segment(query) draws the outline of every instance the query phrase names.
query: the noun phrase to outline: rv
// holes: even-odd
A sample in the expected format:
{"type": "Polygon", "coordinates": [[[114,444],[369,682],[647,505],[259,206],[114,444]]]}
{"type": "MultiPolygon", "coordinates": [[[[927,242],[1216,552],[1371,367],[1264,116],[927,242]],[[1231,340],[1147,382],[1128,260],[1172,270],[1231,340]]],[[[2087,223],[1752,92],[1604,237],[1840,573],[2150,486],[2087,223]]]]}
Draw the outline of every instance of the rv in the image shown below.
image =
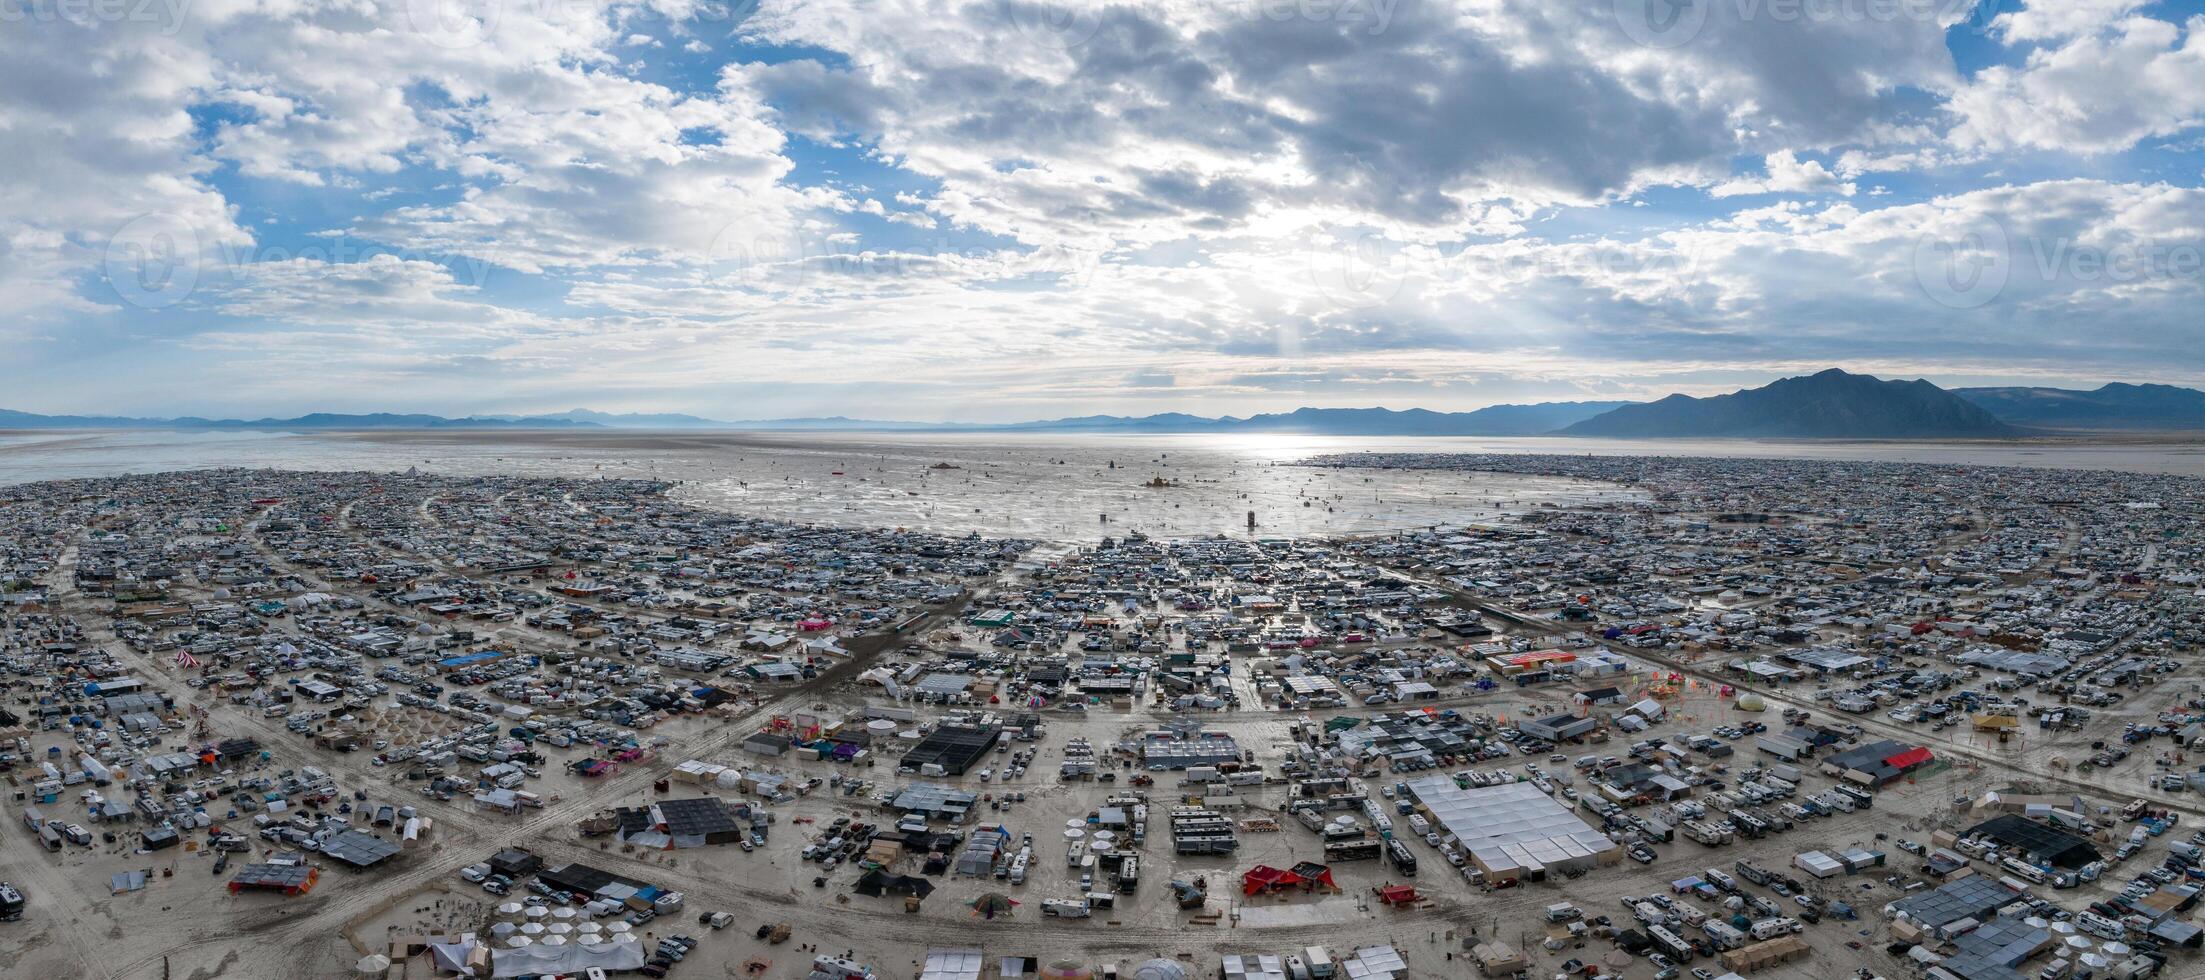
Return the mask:
{"type": "Polygon", "coordinates": [[[1736,949],[1746,944],[1747,935],[1728,923],[1717,919],[1710,919],[1701,926],[1701,930],[1718,950],[1726,951],[1736,949]]]}
{"type": "Polygon", "coordinates": [[[2085,910],[2078,913],[2074,921],[2077,927],[2090,934],[2109,941],[2121,941],[2125,935],[2125,928],[2119,922],[2093,912],[2085,910]]]}
{"type": "Polygon", "coordinates": [[[1692,945],[1663,926],[1650,924],[1646,929],[1646,934],[1655,947],[1679,963],[1688,962],[1694,957],[1696,950],[1692,945]]]}
{"type": "Polygon", "coordinates": [[[1766,885],[1771,879],[1770,873],[1749,861],[1741,860],[1735,863],[1734,868],[1738,877],[1757,885],[1766,885]]]}
{"type": "Polygon", "coordinates": [[[1751,927],[1751,934],[1755,940],[1766,940],[1794,934],[1803,931],[1803,925],[1794,918],[1779,916],[1764,919],[1753,923],[1751,927]]]}
{"type": "Polygon", "coordinates": [[[2033,884],[2043,884],[2047,878],[2047,874],[2041,869],[2015,858],[2008,857],[2000,861],[2000,866],[2023,880],[2033,884]]]}

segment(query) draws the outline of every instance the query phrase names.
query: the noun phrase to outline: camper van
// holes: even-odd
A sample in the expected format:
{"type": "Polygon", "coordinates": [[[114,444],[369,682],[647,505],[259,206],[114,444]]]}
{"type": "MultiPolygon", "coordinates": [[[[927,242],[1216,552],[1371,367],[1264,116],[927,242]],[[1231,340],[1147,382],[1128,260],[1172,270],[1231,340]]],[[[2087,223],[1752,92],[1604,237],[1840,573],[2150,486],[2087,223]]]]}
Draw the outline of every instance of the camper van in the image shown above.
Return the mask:
{"type": "Polygon", "coordinates": [[[1753,923],[1751,927],[1751,934],[1755,940],[1766,940],[1794,934],[1803,931],[1803,925],[1794,918],[1779,916],[1764,919],[1753,923]]]}
{"type": "Polygon", "coordinates": [[[1746,944],[1747,938],[1745,934],[1727,922],[1711,918],[1700,927],[1709,940],[1717,949],[1725,951],[1736,949],[1746,944]]]}
{"type": "Polygon", "coordinates": [[[1648,937],[1659,950],[1677,962],[1681,963],[1690,961],[1696,953],[1696,949],[1690,944],[1665,927],[1658,925],[1649,925],[1645,930],[1648,937]]]}
{"type": "Polygon", "coordinates": [[[2023,880],[2033,884],[2043,884],[2047,879],[2047,875],[2043,870],[2018,859],[2009,857],[2000,861],[2000,866],[2023,880]]]}
{"type": "Polygon", "coordinates": [[[2093,912],[2085,910],[2078,913],[2074,920],[2077,927],[2090,934],[2109,941],[2119,941],[2124,938],[2125,929],[2119,922],[2093,912]]]}

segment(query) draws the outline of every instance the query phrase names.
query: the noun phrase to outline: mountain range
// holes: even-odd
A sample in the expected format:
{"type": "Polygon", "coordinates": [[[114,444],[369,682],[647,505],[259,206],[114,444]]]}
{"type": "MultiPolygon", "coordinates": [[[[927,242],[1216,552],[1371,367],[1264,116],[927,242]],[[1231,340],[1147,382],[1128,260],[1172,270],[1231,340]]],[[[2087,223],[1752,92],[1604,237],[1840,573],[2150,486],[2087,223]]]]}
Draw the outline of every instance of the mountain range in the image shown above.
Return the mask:
{"type": "Polygon", "coordinates": [[[2013,424],[2047,428],[2161,430],[2205,429],[2205,391],[2160,384],[2110,383],[2089,391],[2038,387],[1955,388],[1952,393],[2013,424]]]}
{"type": "Polygon", "coordinates": [[[1654,402],[1625,406],[1560,429],[1562,435],[1622,438],[1857,438],[1882,439],[1965,438],[2009,438],[2026,434],[1983,408],[1924,380],[1888,380],[1831,369],[1808,376],[1785,378],[1762,387],[1703,398],[1675,394],[1654,402]]]}
{"type": "Polygon", "coordinates": [[[1832,369],[1722,395],[1699,397],[1676,394],[1651,402],[1591,401],[1492,406],[1467,412],[1374,408],[1307,408],[1242,417],[1208,417],[1176,412],[1142,416],[1097,415],[1011,423],[938,423],[819,417],[725,421],[678,413],[608,413],[580,408],[550,414],[447,417],[424,414],[311,414],[282,419],[135,418],[118,416],[42,415],[0,409],[0,429],[242,429],[255,430],[432,429],[675,429],[765,431],[1060,432],[1118,433],[1267,433],[1355,436],[1572,436],[1624,438],[1998,439],[2072,431],[2205,430],[2205,391],[2158,384],[2111,383],[2093,390],[2023,387],[1941,388],[1925,380],[1888,380],[1832,369]]]}

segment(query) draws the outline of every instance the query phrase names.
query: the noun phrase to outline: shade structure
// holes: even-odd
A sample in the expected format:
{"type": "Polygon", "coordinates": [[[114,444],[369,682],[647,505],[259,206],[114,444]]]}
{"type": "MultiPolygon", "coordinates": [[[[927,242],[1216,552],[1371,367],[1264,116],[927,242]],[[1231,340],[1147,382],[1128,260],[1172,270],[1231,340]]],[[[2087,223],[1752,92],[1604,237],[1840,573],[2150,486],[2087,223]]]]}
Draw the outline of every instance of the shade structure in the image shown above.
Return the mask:
{"type": "Polygon", "coordinates": [[[513,936],[505,939],[505,945],[509,948],[522,948],[533,944],[534,940],[526,936],[513,936]]]}
{"type": "Polygon", "coordinates": [[[1038,973],[1040,980],[1093,980],[1094,974],[1091,968],[1082,963],[1070,961],[1056,961],[1046,965],[1038,973]]]}
{"type": "Polygon", "coordinates": [[[1018,903],[999,892],[988,892],[977,897],[969,904],[975,915],[985,919],[991,919],[1010,915],[1018,903]]]}
{"type": "Polygon", "coordinates": [[[553,935],[541,939],[541,944],[547,946],[559,946],[564,945],[569,941],[565,936],[553,935]]]}
{"type": "Polygon", "coordinates": [[[1085,837],[1086,833],[1084,829],[1072,828],[1068,828],[1063,833],[1063,837],[1068,840],[1079,840],[1085,837]]]}
{"type": "Polygon", "coordinates": [[[508,919],[517,919],[523,915],[526,907],[520,902],[508,902],[498,906],[497,913],[500,917],[508,919]]]}
{"type": "Polygon", "coordinates": [[[603,925],[606,932],[613,934],[626,934],[632,931],[632,925],[623,920],[616,920],[603,925]]]}
{"type": "Polygon", "coordinates": [[[602,944],[606,941],[603,936],[594,934],[582,934],[575,937],[575,942],[581,945],[592,946],[602,944]]]}
{"type": "Polygon", "coordinates": [[[381,976],[387,972],[392,962],[389,957],[382,954],[370,954],[363,957],[356,963],[355,970],[361,974],[371,976],[381,976]]]}
{"type": "Polygon", "coordinates": [[[1114,840],[1116,836],[1115,832],[1107,829],[1101,829],[1094,832],[1093,837],[1098,840],[1107,841],[1114,840]]]}
{"type": "Polygon", "coordinates": [[[1086,825],[1086,820],[1079,818],[1071,818],[1066,821],[1066,827],[1073,829],[1084,829],[1086,825]]]}
{"type": "Polygon", "coordinates": [[[518,927],[512,922],[497,922],[492,925],[490,931],[496,937],[503,938],[515,934],[518,927]]]}
{"type": "Polygon", "coordinates": [[[520,926],[519,931],[524,935],[532,937],[539,936],[545,933],[546,927],[542,923],[530,922],[520,926]]]}
{"type": "Polygon", "coordinates": [[[1105,840],[1096,840],[1089,843],[1091,849],[1098,852],[1104,852],[1108,851],[1113,847],[1112,842],[1105,840]]]}
{"type": "Polygon", "coordinates": [[[1133,980],[1190,980],[1186,967],[1174,960],[1158,958],[1146,961],[1137,966],[1131,975],[1133,980]]]}
{"type": "Polygon", "coordinates": [[[528,906],[525,910],[523,914],[526,919],[533,920],[540,920],[548,917],[550,910],[543,906],[528,906]]]}
{"type": "Polygon", "coordinates": [[[605,930],[602,924],[592,921],[585,921],[578,924],[576,928],[579,934],[590,935],[600,934],[605,930]]]}
{"type": "Polygon", "coordinates": [[[551,909],[551,918],[558,921],[570,921],[576,918],[579,913],[573,907],[561,906],[551,909]]]}
{"type": "Polygon", "coordinates": [[[555,922],[548,927],[548,932],[553,935],[571,935],[574,931],[574,927],[571,923],[555,922]]]}

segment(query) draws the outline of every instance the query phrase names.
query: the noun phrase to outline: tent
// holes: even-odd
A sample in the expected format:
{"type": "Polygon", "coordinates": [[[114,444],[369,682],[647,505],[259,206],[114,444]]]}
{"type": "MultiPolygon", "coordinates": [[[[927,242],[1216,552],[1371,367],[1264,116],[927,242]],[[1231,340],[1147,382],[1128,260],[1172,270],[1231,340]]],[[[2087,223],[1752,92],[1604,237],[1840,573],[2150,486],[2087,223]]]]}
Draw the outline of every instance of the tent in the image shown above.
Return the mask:
{"type": "Polygon", "coordinates": [[[1377,891],[1380,901],[1386,905],[1400,906],[1412,904],[1419,900],[1420,896],[1413,886],[1403,885],[1381,886],[1377,891]]]}
{"type": "Polygon", "coordinates": [[[907,895],[923,899],[930,896],[935,887],[932,882],[920,877],[891,874],[877,868],[868,871],[856,882],[855,891],[863,896],[876,897],[888,894],[907,895]]]}
{"type": "Polygon", "coordinates": [[[1258,865],[1243,874],[1243,889],[1244,895],[1252,896],[1260,892],[1280,890],[1302,884],[1304,880],[1294,872],[1265,865],[1258,865]]]}
{"type": "Polygon", "coordinates": [[[1336,892],[1338,888],[1327,865],[1307,861],[1298,863],[1291,869],[1294,874],[1315,885],[1319,885],[1336,892]]]}
{"type": "Polygon", "coordinates": [[[1306,890],[1321,885],[1329,889],[1338,890],[1328,866],[1312,862],[1300,862],[1290,870],[1259,864],[1243,874],[1243,895],[1254,895],[1260,892],[1282,890],[1298,886],[1306,890]]]}
{"type": "Polygon", "coordinates": [[[999,916],[1009,916],[1018,903],[1000,892],[989,892],[979,896],[968,904],[976,916],[991,920],[999,916]]]}

